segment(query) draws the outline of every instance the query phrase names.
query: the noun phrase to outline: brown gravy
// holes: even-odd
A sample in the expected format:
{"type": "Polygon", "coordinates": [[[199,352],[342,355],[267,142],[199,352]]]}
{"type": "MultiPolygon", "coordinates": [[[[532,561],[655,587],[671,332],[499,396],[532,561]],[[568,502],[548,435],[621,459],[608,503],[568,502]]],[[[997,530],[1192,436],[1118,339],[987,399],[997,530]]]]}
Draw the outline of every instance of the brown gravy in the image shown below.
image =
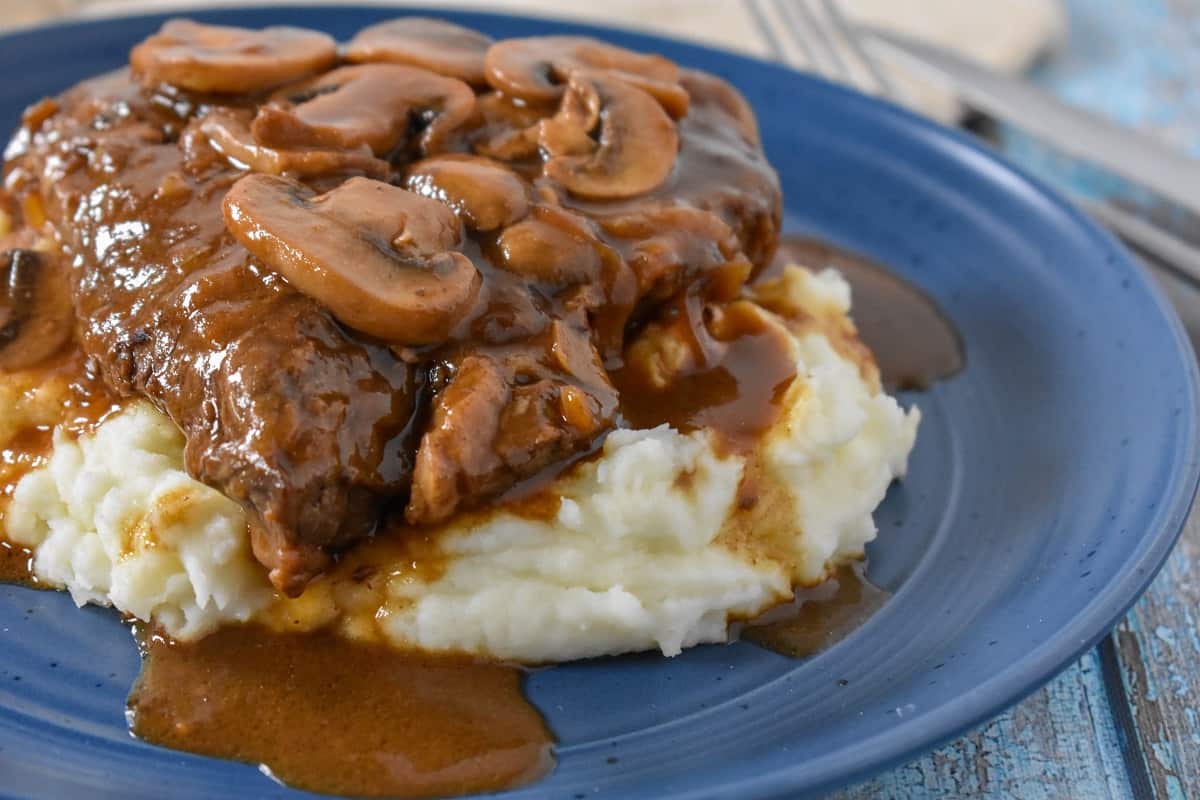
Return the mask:
{"type": "Polygon", "coordinates": [[[18,430],[0,445],[0,493],[8,498],[14,485],[28,472],[43,464],[51,449],[54,428],[58,428],[66,435],[73,438],[89,432],[121,407],[121,401],[100,379],[88,370],[86,357],[77,347],[73,346],[34,368],[22,371],[25,379],[32,387],[58,383],[64,388],[55,399],[56,406],[52,409],[39,409],[38,413],[43,419],[18,430]]]}
{"type": "Polygon", "coordinates": [[[611,377],[618,390],[620,412],[627,428],[646,429],[667,423],[682,433],[704,428],[715,432],[726,446],[738,451],[752,447],[758,435],[772,425],[780,415],[780,401],[796,375],[796,366],[786,343],[779,331],[764,324],[757,314],[735,303],[723,308],[719,327],[693,319],[708,312],[689,297],[678,304],[677,317],[667,324],[687,333],[682,334],[693,354],[693,364],[662,387],[654,385],[643,372],[626,367],[612,371],[611,377]]]}
{"type": "Polygon", "coordinates": [[[284,635],[253,627],[226,628],[196,643],[179,644],[155,635],[141,637],[146,661],[128,700],[131,731],[149,742],[184,751],[260,764],[274,777],[295,788],[331,794],[365,797],[430,797],[499,790],[529,783],[552,768],[552,737],[537,711],[522,696],[520,670],[509,666],[481,663],[464,658],[404,654],[379,646],[346,643],[330,634],[284,635]]]}
{"type": "Polygon", "coordinates": [[[38,368],[44,372],[43,382],[57,377],[66,381],[69,388],[61,408],[62,417],[59,425],[63,433],[73,438],[92,431],[98,425],[123,407],[123,402],[90,367],[86,355],[79,349],[77,343],[71,346],[38,368]]]}
{"type": "Polygon", "coordinates": [[[32,575],[32,552],[27,548],[7,542],[0,538],[0,583],[16,583],[31,586],[41,586],[32,575]]]}
{"type": "Polygon", "coordinates": [[[52,448],[53,429],[47,425],[38,425],[20,430],[0,448],[0,524],[2,524],[7,505],[11,498],[16,485],[27,473],[43,465],[48,457],[52,448]]]}
{"type": "Polygon", "coordinates": [[[891,594],[869,583],[861,563],[841,568],[829,579],[813,588],[797,590],[795,599],[792,603],[772,609],[760,617],[745,624],[740,631],[740,638],[790,657],[809,657],[837,643],[858,628],[886,603],[891,594]]]}
{"type": "Polygon", "coordinates": [[[852,316],[862,340],[872,351],[880,368],[884,384],[890,390],[926,390],[933,382],[951,377],[960,371],[966,363],[963,340],[951,321],[929,296],[885,267],[825,243],[801,237],[783,237],[773,264],[781,266],[794,263],[817,269],[831,266],[841,272],[851,286],[853,294],[852,316]]]}
{"type": "Polygon", "coordinates": [[[39,587],[43,586],[32,576],[30,567],[32,555],[29,550],[4,539],[4,523],[6,510],[16,485],[28,472],[43,465],[51,451],[54,427],[60,428],[65,435],[73,437],[84,434],[120,407],[120,402],[98,378],[88,372],[85,358],[77,347],[71,347],[27,372],[31,385],[43,386],[57,381],[64,386],[63,394],[49,399],[56,404],[49,412],[40,408],[37,415],[45,419],[19,429],[0,444],[0,582],[12,582],[39,587]]]}

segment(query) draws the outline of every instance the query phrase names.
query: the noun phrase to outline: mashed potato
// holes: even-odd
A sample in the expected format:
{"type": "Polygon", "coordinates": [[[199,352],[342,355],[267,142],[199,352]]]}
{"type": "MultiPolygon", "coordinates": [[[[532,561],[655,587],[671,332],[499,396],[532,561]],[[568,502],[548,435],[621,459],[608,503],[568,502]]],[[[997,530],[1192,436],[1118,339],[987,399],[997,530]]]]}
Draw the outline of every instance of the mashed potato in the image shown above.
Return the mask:
{"type": "Polygon", "coordinates": [[[73,441],[56,432],[52,455],[45,466],[29,473],[17,484],[6,520],[8,538],[35,550],[34,571],[41,580],[68,589],[77,604],[93,603],[113,606],[140,619],[156,621],[173,635],[186,639],[201,636],[225,621],[245,621],[271,601],[269,585],[251,554],[241,507],[215,490],[190,478],[183,469],[183,437],[168,419],[146,403],[136,403],[98,427],[95,434],[73,441]]]}
{"type": "Polygon", "coordinates": [[[70,591],[77,603],[109,604],[184,639],[199,637],[225,622],[255,620],[290,631],[335,625],[346,635],[435,651],[462,651],[530,662],[545,662],[655,648],[670,656],[696,643],[724,640],[729,620],[750,617],[791,597],[793,586],[817,583],[838,564],[859,557],[876,532],[871,516],[893,479],[903,475],[920,416],[915,409],[906,413],[881,390],[877,371],[848,322],[849,289],[837,273],[792,269],[755,291],[762,306],[788,319],[799,373],[783,400],[783,414],[749,455],[726,454],[703,432],[682,433],[670,428],[613,431],[598,458],[581,463],[557,480],[558,506],[534,515],[514,509],[462,516],[434,534],[416,532],[405,542],[378,540],[357,549],[295,601],[275,595],[248,548],[244,517],[235,503],[185,475],[182,464],[183,439],[166,418],[145,403],[135,403],[76,443],[59,436],[48,464],[21,479],[8,512],[8,536],[34,549],[37,576],[70,591]]]}

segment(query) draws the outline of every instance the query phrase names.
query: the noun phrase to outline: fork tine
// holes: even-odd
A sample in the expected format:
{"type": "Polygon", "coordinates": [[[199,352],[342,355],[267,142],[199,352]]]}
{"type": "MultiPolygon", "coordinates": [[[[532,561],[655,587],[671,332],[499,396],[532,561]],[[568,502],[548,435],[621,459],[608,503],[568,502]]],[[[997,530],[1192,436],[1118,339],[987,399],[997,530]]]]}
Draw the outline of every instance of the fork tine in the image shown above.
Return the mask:
{"type": "Polygon", "coordinates": [[[850,51],[870,76],[877,89],[877,93],[897,101],[904,99],[896,86],[868,53],[862,44],[859,33],[851,22],[846,18],[836,0],[820,0],[830,21],[850,51]]]}
{"type": "Polygon", "coordinates": [[[792,43],[801,51],[806,62],[805,66],[811,71],[826,77],[835,78],[836,76],[831,75],[819,53],[815,41],[815,35],[809,26],[795,15],[792,3],[787,0],[776,0],[775,6],[784,23],[783,27],[792,43]]]}
{"type": "Polygon", "coordinates": [[[816,42],[832,70],[829,74],[840,82],[853,85],[855,78],[854,73],[843,57],[837,44],[835,32],[822,18],[822,14],[817,11],[805,0],[794,0],[790,3],[785,0],[787,7],[794,11],[793,20],[802,21],[801,27],[810,32],[812,39],[816,42]]]}

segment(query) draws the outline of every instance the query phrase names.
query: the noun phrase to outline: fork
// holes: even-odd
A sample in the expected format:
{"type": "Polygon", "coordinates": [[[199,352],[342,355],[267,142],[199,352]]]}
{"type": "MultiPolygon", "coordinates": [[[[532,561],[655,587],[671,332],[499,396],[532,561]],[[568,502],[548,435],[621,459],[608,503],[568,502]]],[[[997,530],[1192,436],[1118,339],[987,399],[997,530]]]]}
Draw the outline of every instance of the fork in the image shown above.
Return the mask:
{"type": "MultiPolygon", "coordinates": [[[[863,45],[862,35],[847,17],[836,0],[750,0],[752,9],[761,16],[764,4],[773,3],[776,18],[784,23],[782,28],[773,28],[767,23],[763,28],[780,60],[793,67],[804,69],[831,81],[912,108],[913,102],[908,92],[881,67],[863,45]],[[781,31],[787,40],[778,39],[776,31],[781,31]]],[[[1200,249],[1144,218],[1107,203],[1099,203],[1068,188],[1068,192],[1077,205],[1144,256],[1196,287],[1200,287],[1200,249]]]]}

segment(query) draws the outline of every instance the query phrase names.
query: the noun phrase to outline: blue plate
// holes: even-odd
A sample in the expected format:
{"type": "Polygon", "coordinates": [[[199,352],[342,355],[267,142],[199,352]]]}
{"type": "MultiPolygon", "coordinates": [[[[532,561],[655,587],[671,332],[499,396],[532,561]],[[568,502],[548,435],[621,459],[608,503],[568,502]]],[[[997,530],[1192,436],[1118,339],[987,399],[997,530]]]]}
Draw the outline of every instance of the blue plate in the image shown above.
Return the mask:
{"type": "MultiPolygon", "coordinates": [[[[871,578],[895,594],[885,608],[849,638],[808,661],[791,660],[746,644],[697,648],[675,659],[645,656],[573,664],[534,674],[528,690],[560,739],[556,772],[511,797],[789,797],[826,790],[902,762],[992,716],[1050,679],[1107,631],[1149,583],[1178,536],[1197,483],[1197,372],[1193,354],[1173,313],[1125,251],[1045,188],[962,137],[885,105],[766,63],[665,39],[541,20],[474,14],[445,15],[500,37],[562,32],[592,34],[719,73],[740,87],[758,112],[765,146],[786,187],[788,230],[819,235],[888,263],[931,293],[956,322],[966,342],[968,366],[960,376],[911,399],[926,415],[907,482],[893,490],[877,515],[881,535],[871,551],[871,578]]],[[[75,609],[66,596],[5,587],[0,588],[0,794],[11,797],[178,798],[296,796],[246,766],[159,749],[132,740],[125,730],[122,702],[139,666],[130,637],[111,612],[75,609]]],[[[44,28],[0,39],[0,128],[11,129],[25,105],[89,75],[121,65],[131,45],[160,26],[163,17],[140,17],[44,28]]],[[[305,8],[197,13],[205,21],[256,27],[283,22],[326,30],[341,38],[394,13],[380,8],[305,8]]]]}

